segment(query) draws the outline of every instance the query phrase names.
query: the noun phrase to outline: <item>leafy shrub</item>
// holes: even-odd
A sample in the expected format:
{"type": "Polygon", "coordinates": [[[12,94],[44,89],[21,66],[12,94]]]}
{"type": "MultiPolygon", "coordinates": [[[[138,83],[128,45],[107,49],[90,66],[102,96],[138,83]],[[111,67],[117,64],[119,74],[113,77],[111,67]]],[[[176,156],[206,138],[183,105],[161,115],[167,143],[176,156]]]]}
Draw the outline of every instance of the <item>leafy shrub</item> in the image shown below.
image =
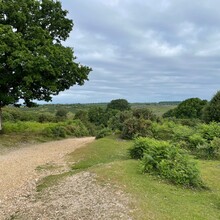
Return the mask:
{"type": "Polygon", "coordinates": [[[142,118],[146,120],[156,121],[157,120],[157,116],[151,111],[147,108],[141,108],[137,109],[134,109],[133,112],[133,116],[137,118],[142,118]]]}
{"type": "Polygon", "coordinates": [[[155,141],[154,139],[147,138],[141,137],[134,139],[134,145],[129,150],[129,154],[132,159],[142,159],[144,155],[144,153],[147,149],[150,146],[154,145],[155,141]]]}
{"type": "Polygon", "coordinates": [[[174,129],[176,126],[176,124],[174,122],[170,121],[165,121],[162,123],[155,123],[157,122],[152,123],[151,129],[153,136],[155,139],[164,140],[169,140],[173,139],[174,133],[174,129]]]}
{"type": "Polygon", "coordinates": [[[110,128],[114,131],[118,130],[121,131],[123,130],[123,124],[127,119],[132,118],[132,112],[130,111],[121,111],[123,112],[119,112],[115,115],[109,119],[108,124],[109,128],[110,128]]]}
{"type": "Polygon", "coordinates": [[[220,124],[215,122],[213,122],[209,124],[200,124],[197,128],[198,132],[202,135],[203,138],[209,141],[213,140],[216,137],[220,138],[220,124]]]}
{"type": "Polygon", "coordinates": [[[123,123],[122,135],[121,133],[122,138],[127,139],[132,139],[136,137],[142,136],[144,137],[148,136],[152,136],[151,127],[152,122],[150,120],[146,120],[142,118],[136,119],[138,118],[133,117],[128,119],[123,123]]]}
{"type": "Polygon", "coordinates": [[[48,113],[41,113],[38,117],[38,122],[42,123],[47,122],[51,122],[55,121],[55,118],[52,114],[48,113]]]}
{"type": "Polygon", "coordinates": [[[88,130],[87,129],[83,124],[81,121],[77,120],[72,122],[58,123],[54,125],[54,124],[44,129],[42,133],[43,133],[44,136],[58,138],[63,138],[67,136],[80,137],[84,136],[88,136],[89,134],[88,130]]]}
{"type": "Polygon", "coordinates": [[[183,141],[187,142],[189,141],[189,137],[194,134],[195,131],[191,127],[179,124],[175,124],[175,126],[173,128],[173,136],[172,140],[175,142],[183,141]]]}
{"type": "Polygon", "coordinates": [[[191,145],[193,149],[195,149],[200,145],[202,145],[206,143],[206,140],[200,135],[202,134],[196,134],[198,133],[191,135],[189,138],[190,147],[191,145]]]}
{"type": "Polygon", "coordinates": [[[108,128],[104,128],[100,130],[96,136],[96,139],[99,139],[107,136],[111,134],[112,132],[112,130],[108,128]]]}
{"type": "Polygon", "coordinates": [[[66,137],[67,133],[66,135],[66,130],[64,126],[58,125],[55,126],[46,128],[44,131],[44,134],[49,137],[55,137],[59,138],[57,137],[62,137],[62,138],[66,137]]]}
{"type": "Polygon", "coordinates": [[[198,152],[198,156],[203,158],[206,159],[219,159],[220,157],[220,138],[215,138],[209,143],[207,143],[207,142],[197,146],[198,152]]]}
{"type": "Polygon", "coordinates": [[[200,178],[199,172],[194,163],[191,162],[186,154],[182,150],[177,147],[172,145],[168,142],[164,141],[159,141],[154,139],[146,138],[139,138],[135,140],[135,143],[132,149],[130,149],[130,156],[133,158],[142,158],[141,163],[142,171],[145,173],[150,173],[161,177],[175,184],[183,185],[189,187],[202,187],[203,184],[200,178]]]}

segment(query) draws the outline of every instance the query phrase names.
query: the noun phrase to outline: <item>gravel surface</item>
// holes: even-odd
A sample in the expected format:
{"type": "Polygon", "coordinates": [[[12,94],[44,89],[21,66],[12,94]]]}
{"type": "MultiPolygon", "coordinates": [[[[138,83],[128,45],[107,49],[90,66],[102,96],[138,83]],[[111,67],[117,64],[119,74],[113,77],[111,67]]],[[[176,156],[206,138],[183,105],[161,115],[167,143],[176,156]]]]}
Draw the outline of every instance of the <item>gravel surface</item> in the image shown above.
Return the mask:
{"type": "Polygon", "coordinates": [[[14,219],[29,220],[41,219],[44,220],[57,219],[80,220],[102,220],[118,219],[127,220],[131,219],[129,216],[131,212],[129,208],[131,199],[116,187],[106,184],[100,184],[96,179],[96,175],[89,172],[82,172],[66,178],[58,185],[49,188],[40,193],[36,193],[36,183],[48,173],[36,171],[36,167],[46,164],[51,164],[60,166],[62,171],[66,170],[68,166],[65,162],[64,157],[65,155],[86,144],[92,142],[95,138],[81,138],[77,139],[69,139],[41,144],[28,147],[13,151],[5,155],[0,155],[0,220],[14,219]]]}

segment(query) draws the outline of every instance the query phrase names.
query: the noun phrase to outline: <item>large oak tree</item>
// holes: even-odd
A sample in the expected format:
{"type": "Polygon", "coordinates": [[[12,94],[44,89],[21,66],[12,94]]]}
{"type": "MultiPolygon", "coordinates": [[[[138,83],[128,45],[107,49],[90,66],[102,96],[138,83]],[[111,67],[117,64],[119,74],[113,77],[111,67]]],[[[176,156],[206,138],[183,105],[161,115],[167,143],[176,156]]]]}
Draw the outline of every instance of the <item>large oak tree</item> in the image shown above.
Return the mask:
{"type": "Polygon", "coordinates": [[[76,84],[83,85],[84,81],[88,79],[88,74],[92,70],[88,67],[80,65],[74,61],[76,58],[73,53],[73,48],[62,46],[62,42],[68,38],[73,26],[73,21],[67,18],[67,11],[62,9],[61,2],[54,0],[0,0],[0,131],[1,129],[1,107],[11,104],[16,105],[20,99],[24,101],[24,105],[30,107],[34,105],[33,100],[40,100],[51,101],[53,95],[57,95],[61,91],[65,90],[76,84]]]}

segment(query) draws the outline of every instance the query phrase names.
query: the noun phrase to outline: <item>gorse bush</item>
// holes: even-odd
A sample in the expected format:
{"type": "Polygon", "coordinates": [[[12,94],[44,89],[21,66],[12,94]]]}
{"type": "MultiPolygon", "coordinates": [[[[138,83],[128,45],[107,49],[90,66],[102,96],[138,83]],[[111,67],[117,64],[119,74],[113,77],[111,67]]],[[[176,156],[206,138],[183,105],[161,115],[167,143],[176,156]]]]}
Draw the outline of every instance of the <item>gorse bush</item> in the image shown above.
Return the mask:
{"type": "Polygon", "coordinates": [[[188,156],[186,155],[184,151],[175,146],[171,145],[169,142],[163,141],[159,141],[154,139],[146,138],[136,138],[133,148],[130,149],[130,156],[135,159],[141,159],[141,168],[144,173],[150,173],[161,177],[175,184],[183,185],[189,187],[203,187],[204,185],[200,178],[199,171],[196,167],[194,163],[190,161],[188,156]]]}

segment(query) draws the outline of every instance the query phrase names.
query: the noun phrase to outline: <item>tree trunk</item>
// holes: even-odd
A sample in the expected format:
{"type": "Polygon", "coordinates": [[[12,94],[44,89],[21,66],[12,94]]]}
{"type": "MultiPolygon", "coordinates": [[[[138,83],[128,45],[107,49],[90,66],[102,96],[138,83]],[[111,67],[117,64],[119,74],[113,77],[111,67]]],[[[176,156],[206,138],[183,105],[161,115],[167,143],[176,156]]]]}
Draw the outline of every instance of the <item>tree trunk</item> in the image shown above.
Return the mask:
{"type": "Polygon", "coordinates": [[[2,110],[0,106],[0,133],[2,130],[2,110]]]}

